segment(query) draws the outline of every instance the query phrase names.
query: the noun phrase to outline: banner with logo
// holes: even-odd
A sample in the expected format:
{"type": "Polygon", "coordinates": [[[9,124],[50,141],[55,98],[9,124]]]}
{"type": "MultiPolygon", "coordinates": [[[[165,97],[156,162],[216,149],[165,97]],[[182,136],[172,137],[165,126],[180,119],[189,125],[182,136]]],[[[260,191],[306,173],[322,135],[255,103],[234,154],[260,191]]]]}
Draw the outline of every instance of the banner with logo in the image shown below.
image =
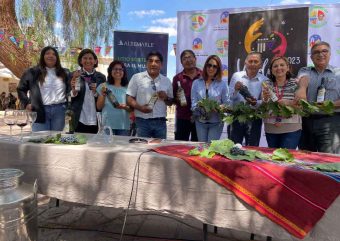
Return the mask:
{"type": "MultiPolygon", "coordinates": [[[[308,50],[309,56],[310,56],[310,48],[318,41],[324,41],[328,42],[331,46],[331,55],[330,64],[334,66],[340,67],[340,9],[340,5],[339,4],[335,5],[321,5],[323,6],[315,5],[310,7],[309,12],[308,38],[308,50]]],[[[312,65],[312,60],[308,56],[308,65],[312,65]]]]}
{"type": "Polygon", "coordinates": [[[229,80],[234,72],[244,70],[244,64],[247,54],[253,51],[260,52],[262,55],[263,63],[262,72],[266,74],[271,60],[275,56],[286,56],[290,62],[293,72],[296,73],[302,67],[306,66],[307,49],[308,19],[308,7],[300,8],[282,9],[242,13],[230,14],[229,31],[229,44],[234,47],[229,49],[229,80]],[[297,15],[299,20],[297,22],[297,15]]]}
{"type": "Polygon", "coordinates": [[[208,56],[214,54],[220,56],[223,66],[223,77],[225,80],[228,76],[228,47],[229,43],[228,36],[228,31],[229,13],[228,9],[222,9],[220,10],[196,11],[191,11],[189,12],[185,11],[177,13],[178,23],[177,21],[178,34],[176,48],[176,69],[177,73],[183,70],[180,59],[181,52],[186,49],[190,49],[193,50],[197,58],[197,66],[202,69],[208,56]]]}
{"type": "Polygon", "coordinates": [[[163,56],[163,63],[161,73],[166,76],[167,74],[168,43],[169,38],[168,34],[162,33],[139,32],[119,31],[114,31],[114,44],[113,51],[114,59],[122,61],[125,65],[127,69],[128,75],[129,80],[133,74],[145,71],[146,69],[146,57],[148,53],[152,51],[156,51],[160,52],[163,56]]]}
{"type": "Polygon", "coordinates": [[[228,9],[197,11],[178,12],[177,17],[178,21],[177,26],[177,44],[176,69],[177,73],[183,70],[180,60],[180,53],[186,49],[190,49],[194,51],[197,56],[197,65],[202,68],[207,57],[212,54],[216,54],[220,56],[224,67],[224,78],[231,77],[234,72],[243,70],[245,56],[250,51],[258,51],[263,54],[264,65],[261,71],[266,74],[271,58],[276,55],[284,55],[288,58],[293,68],[293,73],[297,74],[298,68],[312,64],[309,53],[311,46],[317,41],[321,40],[330,43],[332,51],[330,63],[335,66],[340,67],[340,4],[326,5],[325,4],[317,5],[302,4],[298,5],[256,8],[228,9]]]}

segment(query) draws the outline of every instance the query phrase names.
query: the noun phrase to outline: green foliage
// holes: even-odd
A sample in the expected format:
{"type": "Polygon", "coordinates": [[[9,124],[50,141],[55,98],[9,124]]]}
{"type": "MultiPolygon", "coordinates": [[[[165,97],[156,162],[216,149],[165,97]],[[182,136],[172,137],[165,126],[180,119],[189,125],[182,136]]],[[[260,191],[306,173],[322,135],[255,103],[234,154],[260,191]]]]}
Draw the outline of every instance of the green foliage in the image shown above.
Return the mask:
{"type": "Polygon", "coordinates": [[[310,103],[304,100],[300,100],[297,106],[290,106],[279,104],[278,102],[274,102],[262,103],[258,108],[254,108],[250,105],[242,102],[233,107],[228,107],[226,111],[218,109],[229,114],[222,119],[229,124],[236,120],[242,123],[249,121],[252,121],[256,119],[262,119],[267,118],[270,116],[275,116],[285,118],[290,118],[293,114],[298,114],[302,116],[308,116],[317,113],[328,114],[330,115],[334,113],[334,103],[328,100],[321,103],[310,103]]]}
{"type": "Polygon", "coordinates": [[[114,29],[119,19],[118,10],[120,6],[120,0],[58,0],[54,1],[46,0],[21,0],[16,2],[16,8],[17,18],[24,34],[26,38],[38,42],[40,46],[51,45],[59,46],[62,44],[71,47],[93,46],[103,41],[108,43],[112,36],[112,29],[114,29]],[[59,39],[66,43],[60,43],[59,39]]]}
{"type": "Polygon", "coordinates": [[[218,155],[224,156],[232,160],[242,160],[251,161],[257,158],[260,159],[266,160],[270,160],[271,159],[270,155],[264,153],[260,151],[253,150],[249,150],[241,151],[244,153],[240,154],[241,152],[234,154],[231,153],[231,149],[236,147],[233,141],[228,139],[223,139],[225,140],[213,140],[210,145],[198,147],[192,149],[187,153],[190,155],[198,156],[207,158],[211,158],[216,154],[220,154],[218,155]]]}
{"type": "Polygon", "coordinates": [[[283,148],[279,148],[274,151],[272,156],[271,159],[277,161],[289,162],[293,162],[294,161],[294,157],[293,154],[290,153],[287,149],[283,148]]]}
{"type": "Polygon", "coordinates": [[[197,104],[199,107],[204,108],[204,110],[208,113],[215,111],[218,111],[219,109],[219,105],[217,101],[206,98],[204,98],[200,100],[197,103],[197,104]]]}
{"type": "Polygon", "coordinates": [[[86,144],[87,142],[87,138],[85,135],[81,134],[70,135],[64,136],[62,134],[58,133],[58,134],[41,138],[33,138],[28,141],[33,143],[56,144],[64,144],[79,145],[86,144]],[[68,138],[71,140],[64,140],[62,139],[67,139],[68,138]]]}
{"type": "Polygon", "coordinates": [[[330,172],[340,172],[340,163],[327,163],[323,164],[319,164],[312,166],[313,169],[321,171],[330,172]]]}

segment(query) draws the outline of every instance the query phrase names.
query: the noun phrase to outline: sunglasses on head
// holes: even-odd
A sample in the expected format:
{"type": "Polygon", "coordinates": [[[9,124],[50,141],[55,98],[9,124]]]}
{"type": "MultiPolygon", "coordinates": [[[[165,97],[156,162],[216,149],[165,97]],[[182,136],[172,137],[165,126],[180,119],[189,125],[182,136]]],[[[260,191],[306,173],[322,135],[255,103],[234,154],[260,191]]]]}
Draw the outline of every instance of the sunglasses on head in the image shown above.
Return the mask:
{"type": "Polygon", "coordinates": [[[208,63],[207,66],[207,68],[211,68],[218,69],[218,65],[216,65],[208,63]]]}

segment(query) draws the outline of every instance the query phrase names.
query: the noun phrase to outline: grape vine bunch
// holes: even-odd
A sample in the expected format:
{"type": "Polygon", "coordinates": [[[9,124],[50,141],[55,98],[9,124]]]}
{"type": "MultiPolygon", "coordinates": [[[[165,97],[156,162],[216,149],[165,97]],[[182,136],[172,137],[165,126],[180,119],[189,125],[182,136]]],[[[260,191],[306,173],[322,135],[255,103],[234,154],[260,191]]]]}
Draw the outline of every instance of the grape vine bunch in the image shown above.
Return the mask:
{"type": "Polygon", "coordinates": [[[244,150],[243,151],[240,147],[236,146],[233,146],[230,150],[230,154],[235,156],[240,155],[244,155],[246,154],[244,150]]]}

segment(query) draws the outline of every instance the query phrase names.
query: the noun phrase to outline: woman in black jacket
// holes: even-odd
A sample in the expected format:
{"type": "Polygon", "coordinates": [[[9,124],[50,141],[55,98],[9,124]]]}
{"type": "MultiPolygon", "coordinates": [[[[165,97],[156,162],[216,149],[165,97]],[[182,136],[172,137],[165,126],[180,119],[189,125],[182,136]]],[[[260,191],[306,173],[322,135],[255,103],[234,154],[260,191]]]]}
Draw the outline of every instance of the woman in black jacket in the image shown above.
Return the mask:
{"type": "Polygon", "coordinates": [[[37,118],[32,127],[33,131],[53,130],[58,131],[62,131],[64,127],[66,104],[67,100],[66,96],[70,91],[69,81],[70,77],[69,71],[61,66],[60,59],[57,50],[50,46],[42,48],[38,65],[27,70],[25,72],[21,78],[17,88],[18,96],[22,105],[26,110],[37,112],[37,118]]]}
{"type": "Polygon", "coordinates": [[[98,95],[96,91],[97,86],[106,81],[105,75],[95,70],[98,65],[98,59],[95,53],[90,49],[83,49],[79,54],[78,59],[78,63],[82,70],[74,72],[73,77],[71,81],[72,91],[72,108],[75,114],[75,131],[85,133],[97,133],[98,129],[96,113],[96,103],[98,95]],[[80,76],[80,89],[76,91],[76,81],[80,76]]]}

